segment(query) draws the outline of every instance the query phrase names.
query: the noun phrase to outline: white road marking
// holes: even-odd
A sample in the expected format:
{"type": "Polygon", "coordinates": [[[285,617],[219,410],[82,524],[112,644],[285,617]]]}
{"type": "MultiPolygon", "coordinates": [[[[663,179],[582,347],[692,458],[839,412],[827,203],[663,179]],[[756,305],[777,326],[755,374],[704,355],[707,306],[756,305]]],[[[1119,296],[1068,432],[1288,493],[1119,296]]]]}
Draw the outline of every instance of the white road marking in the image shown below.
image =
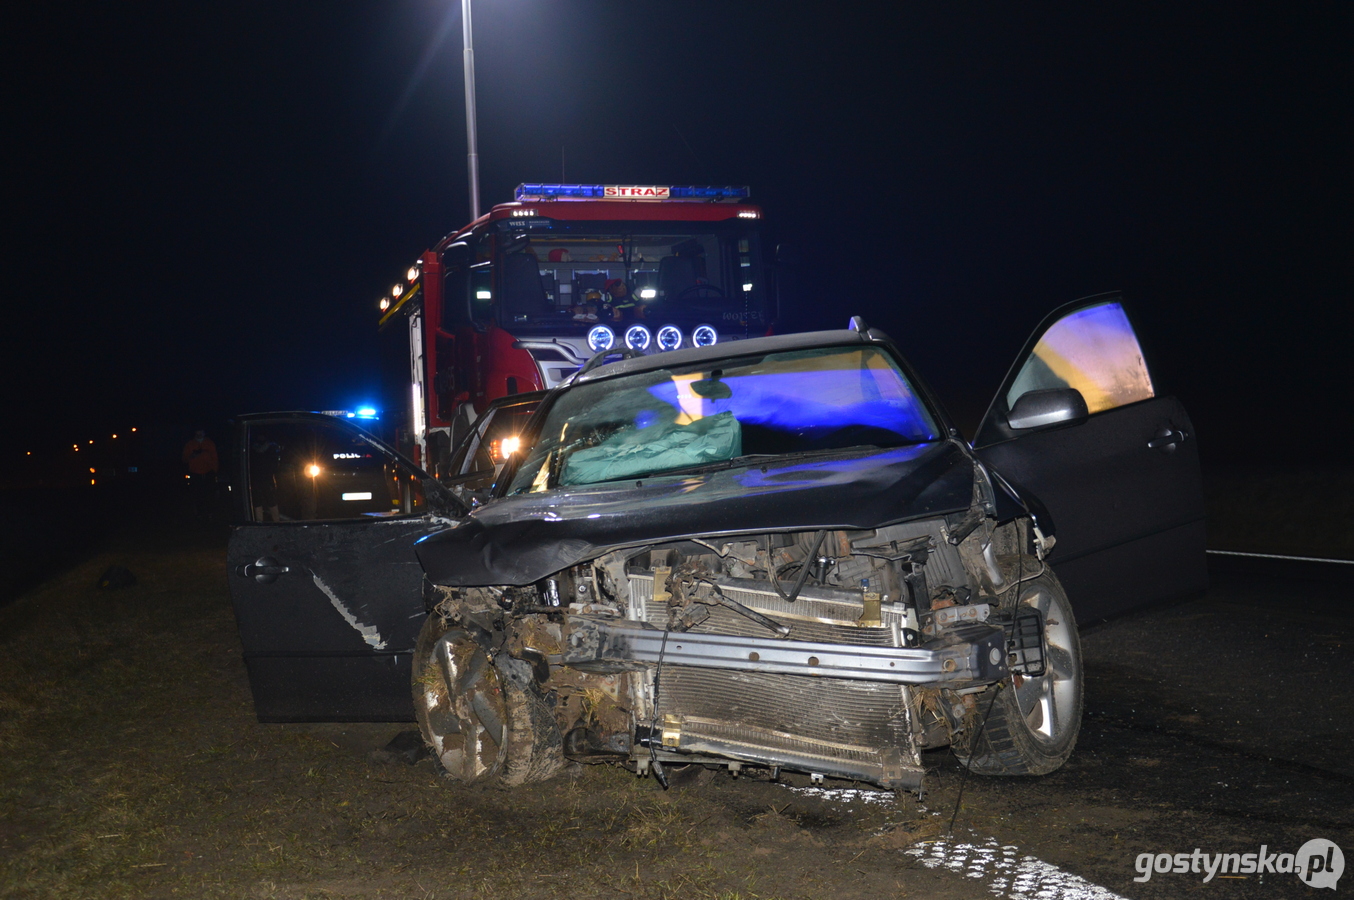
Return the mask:
{"type": "Polygon", "coordinates": [[[866,803],[893,805],[896,801],[894,793],[890,791],[858,789],[833,789],[818,787],[786,787],[791,793],[801,796],[812,797],[828,801],[845,803],[854,800],[860,800],[866,803]]]}
{"type": "MultiPolygon", "coordinates": [[[[1127,900],[1123,896],[1021,851],[1017,845],[1002,844],[994,838],[982,838],[972,834],[966,841],[954,837],[920,842],[902,851],[930,869],[941,868],[984,883],[988,893],[1004,900],[1127,900]]],[[[797,795],[844,803],[859,800],[867,803],[894,804],[896,795],[887,791],[810,787],[786,789],[797,795]]]]}
{"type": "Polygon", "coordinates": [[[1022,854],[1016,845],[1001,845],[995,838],[987,838],[980,843],[943,839],[921,842],[903,851],[929,868],[942,868],[983,882],[991,896],[1013,900],[1126,900],[1122,896],[1028,854],[1022,854]]]}
{"type": "Polygon", "coordinates": [[[1318,558],[1288,555],[1219,550],[1207,550],[1206,554],[1223,555],[1251,558],[1274,559],[1295,561],[1354,565],[1354,560],[1327,558],[1318,558]]]}

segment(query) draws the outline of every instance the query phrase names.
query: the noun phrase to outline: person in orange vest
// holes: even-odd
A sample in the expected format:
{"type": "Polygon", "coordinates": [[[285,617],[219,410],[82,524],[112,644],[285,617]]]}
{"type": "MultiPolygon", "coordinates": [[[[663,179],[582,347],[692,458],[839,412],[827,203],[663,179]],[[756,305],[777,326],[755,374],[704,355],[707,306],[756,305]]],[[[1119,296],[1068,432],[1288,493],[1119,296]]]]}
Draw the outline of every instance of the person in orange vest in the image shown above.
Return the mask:
{"type": "Polygon", "coordinates": [[[188,468],[190,493],[192,498],[194,513],[200,518],[210,518],[215,490],[216,475],[219,469],[219,461],[216,447],[213,441],[207,437],[204,428],[198,427],[192,438],[185,444],[182,455],[183,464],[188,468]]]}

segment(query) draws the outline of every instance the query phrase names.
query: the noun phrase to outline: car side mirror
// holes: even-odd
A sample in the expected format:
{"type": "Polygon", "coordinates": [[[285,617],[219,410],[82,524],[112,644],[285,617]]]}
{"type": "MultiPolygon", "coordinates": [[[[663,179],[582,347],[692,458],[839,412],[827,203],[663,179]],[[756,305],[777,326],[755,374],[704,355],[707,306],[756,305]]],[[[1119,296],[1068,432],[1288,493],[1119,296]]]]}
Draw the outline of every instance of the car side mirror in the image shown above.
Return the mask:
{"type": "Polygon", "coordinates": [[[491,469],[482,469],[452,477],[447,483],[452,493],[471,508],[479,506],[491,499],[494,485],[503,467],[503,463],[491,469]]]}
{"type": "Polygon", "coordinates": [[[1007,418],[1010,428],[1014,430],[1025,430],[1061,424],[1066,425],[1077,424],[1087,419],[1089,415],[1088,407],[1080,391],[1073,387],[1030,391],[1022,394],[1011,408],[1007,418]]]}

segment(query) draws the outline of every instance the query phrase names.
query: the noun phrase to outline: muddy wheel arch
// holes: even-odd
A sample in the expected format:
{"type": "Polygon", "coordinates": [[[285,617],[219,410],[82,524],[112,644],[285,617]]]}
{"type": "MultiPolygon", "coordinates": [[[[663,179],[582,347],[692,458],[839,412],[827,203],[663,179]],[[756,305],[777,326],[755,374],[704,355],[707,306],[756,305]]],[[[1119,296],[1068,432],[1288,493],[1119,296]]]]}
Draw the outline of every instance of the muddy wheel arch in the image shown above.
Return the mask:
{"type": "Polygon", "coordinates": [[[558,772],[563,764],[563,743],[549,700],[536,682],[529,664],[502,654],[492,654],[466,629],[455,627],[436,613],[430,615],[421,630],[414,654],[412,689],[415,713],[425,742],[448,775],[461,781],[494,783],[510,786],[546,780],[558,772]]]}

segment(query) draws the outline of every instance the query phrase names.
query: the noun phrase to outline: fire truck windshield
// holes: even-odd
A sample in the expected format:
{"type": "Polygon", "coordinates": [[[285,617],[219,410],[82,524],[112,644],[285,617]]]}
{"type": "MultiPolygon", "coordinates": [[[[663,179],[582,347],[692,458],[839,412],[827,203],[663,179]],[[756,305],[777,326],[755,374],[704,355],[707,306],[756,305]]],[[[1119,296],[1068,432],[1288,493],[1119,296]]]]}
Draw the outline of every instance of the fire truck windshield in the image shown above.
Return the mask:
{"type": "Polygon", "coordinates": [[[501,223],[496,256],[499,270],[490,297],[478,294],[481,303],[488,298],[499,325],[516,336],[532,334],[582,334],[599,324],[644,322],[654,329],[671,324],[686,332],[703,323],[731,333],[762,334],[768,325],[768,289],[763,282],[758,236],[752,224],[745,221],[704,223],[682,222],[589,223],[533,220],[529,231],[501,223]]]}

